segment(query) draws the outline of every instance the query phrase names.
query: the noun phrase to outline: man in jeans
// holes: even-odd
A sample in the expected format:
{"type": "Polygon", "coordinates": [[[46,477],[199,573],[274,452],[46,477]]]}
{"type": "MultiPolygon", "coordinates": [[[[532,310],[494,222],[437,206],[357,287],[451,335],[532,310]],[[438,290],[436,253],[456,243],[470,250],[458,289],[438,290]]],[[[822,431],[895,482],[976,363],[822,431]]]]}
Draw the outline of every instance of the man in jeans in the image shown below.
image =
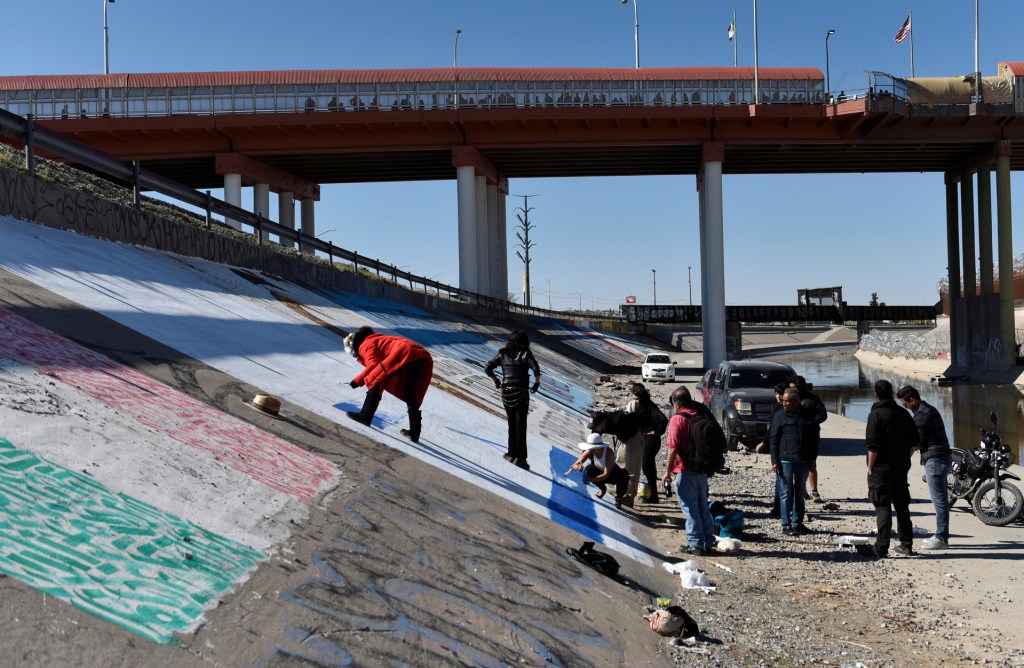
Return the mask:
{"type": "Polygon", "coordinates": [[[897,395],[904,407],[911,411],[919,436],[918,448],[925,471],[925,477],[936,513],[936,531],[932,537],[922,542],[921,549],[930,550],[944,549],[948,547],[949,529],[949,503],[947,480],[951,459],[951,451],[943,420],[937,409],[921,399],[919,392],[913,386],[906,386],[898,391],[897,395]]]}
{"type": "Polygon", "coordinates": [[[802,403],[799,391],[795,386],[784,389],[782,403],[784,409],[773,414],[768,435],[773,470],[777,476],[780,495],[780,513],[783,533],[790,536],[799,536],[812,533],[803,523],[805,507],[803,498],[811,462],[817,458],[820,435],[820,431],[813,412],[802,403]]]}
{"type": "Polygon", "coordinates": [[[696,555],[700,555],[715,549],[716,542],[714,534],[715,526],[708,507],[708,476],[703,473],[686,469],[686,452],[689,446],[691,426],[690,421],[699,414],[687,388],[681,386],[672,393],[671,400],[675,412],[669,421],[667,443],[667,464],[662,483],[669,483],[676,473],[676,491],[679,504],[685,518],[685,528],[688,544],[681,548],[681,552],[696,555]]]}

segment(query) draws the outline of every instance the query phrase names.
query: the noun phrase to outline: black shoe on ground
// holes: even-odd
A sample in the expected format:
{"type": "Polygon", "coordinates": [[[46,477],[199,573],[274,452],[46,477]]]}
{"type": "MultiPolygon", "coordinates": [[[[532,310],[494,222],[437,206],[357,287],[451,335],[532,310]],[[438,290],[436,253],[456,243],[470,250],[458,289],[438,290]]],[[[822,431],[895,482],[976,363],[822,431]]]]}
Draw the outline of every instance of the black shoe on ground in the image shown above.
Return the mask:
{"type": "Polygon", "coordinates": [[[407,429],[401,429],[400,432],[403,436],[405,436],[415,443],[419,443],[419,439],[418,435],[414,436],[411,430],[407,429]]]}
{"type": "Polygon", "coordinates": [[[522,469],[529,471],[530,467],[526,459],[518,459],[514,461],[514,465],[522,469]]]}
{"type": "Polygon", "coordinates": [[[360,412],[349,411],[345,414],[351,419],[367,426],[371,426],[372,422],[372,418],[367,418],[364,414],[360,412]]]}
{"type": "Polygon", "coordinates": [[[814,533],[814,531],[810,529],[803,524],[798,524],[793,530],[796,535],[809,535],[814,533]]]}
{"type": "Polygon", "coordinates": [[[894,548],[893,551],[895,553],[902,556],[916,556],[917,553],[909,546],[899,545],[894,548]]]}
{"type": "Polygon", "coordinates": [[[515,457],[510,454],[505,453],[503,457],[506,461],[510,463],[514,463],[515,461],[515,457]]]}
{"type": "Polygon", "coordinates": [[[701,548],[695,547],[688,545],[682,545],[679,550],[680,554],[688,555],[693,556],[704,556],[705,550],[701,548]]]}
{"type": "Polygon", "coordinates": [[[641,503],[650,505],[651,504],[660,504],[660,499],[658,495],[654,495],[648,494],[648,495],[640,499],[641,503]]]}

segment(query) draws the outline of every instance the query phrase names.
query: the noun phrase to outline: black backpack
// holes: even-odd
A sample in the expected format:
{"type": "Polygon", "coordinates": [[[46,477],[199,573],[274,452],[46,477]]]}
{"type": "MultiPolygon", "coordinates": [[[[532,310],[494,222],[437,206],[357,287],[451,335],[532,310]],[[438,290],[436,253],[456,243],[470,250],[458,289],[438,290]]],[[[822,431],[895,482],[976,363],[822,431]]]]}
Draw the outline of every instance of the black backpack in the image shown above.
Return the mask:
{"type": "Polygon", "coordinates": [[[684,457],[686,470],[705,474],[713,475],[725,467],[726,438],[723,430],[714,418],[699,412],[696,416],[686,416],[690,424],[690,433],[684,457]]]}
{"type": "Polygon", "coordinates": [[[579,561],[589,566],[604,575],[614,578],[617,574],[620,567],[617,561],[611,555],[594,550],[594,542],[589,541],[583,543],[579,550],[568,548],[566,551],[572,559],[579,561]]]}

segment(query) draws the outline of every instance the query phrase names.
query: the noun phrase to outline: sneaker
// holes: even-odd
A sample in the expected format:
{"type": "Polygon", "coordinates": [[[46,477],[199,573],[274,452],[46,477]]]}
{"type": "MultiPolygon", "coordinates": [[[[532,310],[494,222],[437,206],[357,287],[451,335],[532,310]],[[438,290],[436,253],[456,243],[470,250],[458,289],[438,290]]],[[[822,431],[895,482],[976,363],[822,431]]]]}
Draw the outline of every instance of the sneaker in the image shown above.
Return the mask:
{"type": "Polygon", "coordinates": [[[801,536],[805,535],[809,535],[815,532],[803,524],[797,524],[793,529],[794,533],[801,536]]]}
{"type": "Polygon", "coordinates": [[[515,457],[510,454],[507,453],[503,455],[503,457],[506,461],[510,463],[514,463],[515,461],[515,457]]]}
{"type": "Polygon", "coordinates": [[[372,418],[367,418],[364,414],[360,412],[349,411],[345,413],[349,418],[364,425],[369,426],[372,424],[372,418]]]}
{"type": "Polygon", "coordinates": [[[893,549],[894,553],[903,556],[915,556],[916,554],[911,546],[898,545],[893,549]]]}
{"type": "Polygon", "coordinates": [[[530,467],[526,459],[517,459],[514,461],[514,465],[522,469],[529,471],[530,467]]]}
{"type": "Polygon", "coordinates": [[[802,535],[798,530],[794,529],[783,530],[784,535],[791,537],[801,537],[802,535]]]}
{"type": "Polygon", "coordinates": [[[412,442],[417,443],[419,442],[419,437],[413,435],[412,431],[408,429],[401,429],[400,432],[402,435],[410,439],[412,442]]]}
{"type": "Polygon", "coordinates": [[[782,525],[782,533],[785,535],[790,535],[792,531],[792,527],[789,525],[782,525]]]}
{"type": "Polygon", "coordinates": [[[937,536],[933,536],[921,542],[920,549],[925,550],[938,550],[947,549],[948,545],[947,541],[937,536]]]}
{"type": "Polygon", "coordinates": [[[819,504],[824,502],[817,490],[813,490],[810,496],[810,500],[814,503],[819,504]]]}
{"type": "Polygon", "coordinates": [[[635,507],[634,506],[634,495],[628,494],[616,498],[616,507],[620,507],[625,506],[631,508],[635,507]]]}
{"type": "Polygon", "coordinates": [[[656,494],[648,494],[640,499],[642,503],[647,505],[656,504],[660,504],[660,497],[656,494]]]}
{"type": "Polygon", "coordinates": [[[704,556],[705,552],[702,548],[692,546],[687,544],[680,547],[679,550],[680,554],[695,556],[704,556]]]}

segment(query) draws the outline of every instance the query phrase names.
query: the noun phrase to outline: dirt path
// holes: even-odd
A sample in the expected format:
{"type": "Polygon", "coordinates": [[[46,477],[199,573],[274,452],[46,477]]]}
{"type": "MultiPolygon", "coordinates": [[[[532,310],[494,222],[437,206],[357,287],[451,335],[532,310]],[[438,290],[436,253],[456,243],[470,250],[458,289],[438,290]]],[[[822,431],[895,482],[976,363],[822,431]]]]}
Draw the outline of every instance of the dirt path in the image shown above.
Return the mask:
{"type": "MultiPolygon", "coordinates": [[[[673,648],[679,665],[847,665],[969,665],[988,661],[998,665],[1024,665],[1024,643],[1017,635],[1019,601],[1024,595],[1019,569],[1024,558],[1024,524],[1002,528],[984,526],[961,502],[952,511],[950,550],[920,553],[915,557],[871,561],[836,545],[837,537],[848,534],[869,536],[874,528],[874,511],[866,499],[863,423],[832,414],[823,426],[822,454],[819,460],[819,490],[835,506],[809,504],[811,536],[798,540],[782,536],[778,520],[768,519],[772,475],[767,455],[732,453],[728,459],[732,474],[713,477],[710,496],[744,511],[746,523],[743,550],[697,559],[717,590],[711,594],[681,588],[674,599],[695,617],[706,635],[695,646],[673,648]]],[[[675,498],[653,506],[638,504],[635,513],[655,528],[655,537],[667,559],[674,561],[684,540],[681,514],[675,498]]],[[[934,515],[918,461],[911,472],[912,516],[921,540],[934,530],[934,515]]],[[[615,377],[598,393],[605,406],[618,403],[632,377],[615,377]]],[[[676,384],[648,385],[656,402],[664,405],[676,384]]],[[[677,378],[692,389],[699,376],[689,374],[677,378]]]]}

